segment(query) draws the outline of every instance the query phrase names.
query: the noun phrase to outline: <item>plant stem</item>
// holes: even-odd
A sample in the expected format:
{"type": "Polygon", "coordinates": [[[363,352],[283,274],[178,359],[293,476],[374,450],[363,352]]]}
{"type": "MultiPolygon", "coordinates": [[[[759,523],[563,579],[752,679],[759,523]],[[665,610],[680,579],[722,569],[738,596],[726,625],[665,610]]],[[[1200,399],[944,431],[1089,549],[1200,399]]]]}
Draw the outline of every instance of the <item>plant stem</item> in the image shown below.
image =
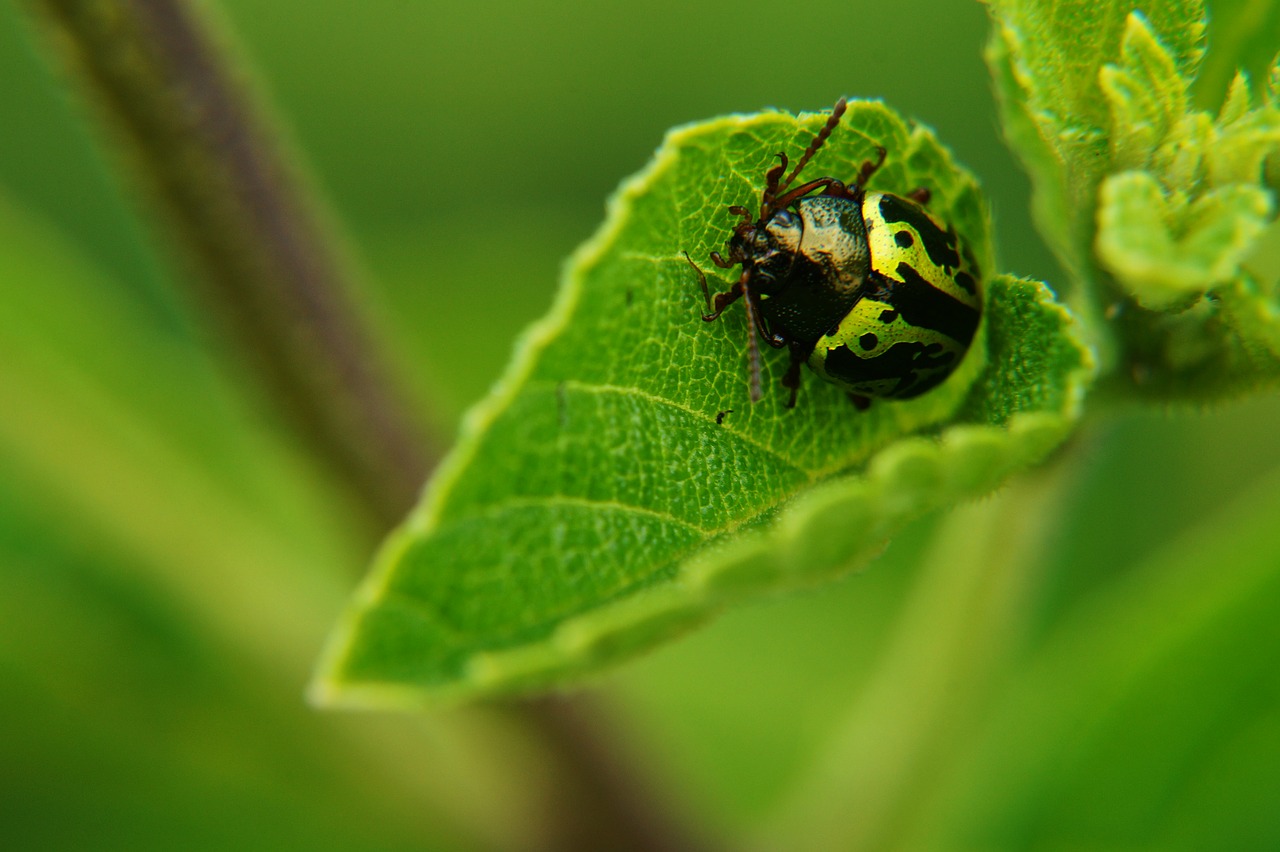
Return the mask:
{"type": "Polygon", "coordinates": [[[706,852],[712,846],[691,834],[656,789],[651,788],[612,744],[618,738],[604,736],[603,723],[609,719],[608,707],[600,707],[599,699],[589,693],[571,696],[549,695],[531,699],[518,705],[525,717],[539,728],[544,744],[554,750],[562,782],[556,794],[571,796],[575,803],[573,812],[559,806],[552,815],[554,841],[546,852],[565,850],[609,850],[613,852],[706,852]]]}
{"type": "Polygon", "coordinates": [[[94,96],[93,101],[132,156],[134,173],[155,203],[157,218],[193,273],[182,277],[200,289],[201,302],[218,316],[223,334],[242,356],[266,399],[276,408],[322,470],[327,469],[380,529],[398,521],[410,506],[430,464],[422,436],[373,353],[351,297],[356,288],[352,268],[335,237],[243,83],[232,74],[197,10],[179,0],[32,0],[48,21],[65,58],[94,96]]]}
{"type": "MultiPolygon", "coordinates": [[[[380,532],[401,520],[436,456],[373,352],[352,297],[357,285],[341,246],[243,79],[234,74],[227,56],[190,0],[29,0],[47,21],[64,58],[90,91],[99,110],[130,151],[135,174],[155,204],[160,222],[188,263],[204,301],[222,321],[222,332],[247,358],[265,399],[278,410],[320,469],[328,471],[380,532]]],[[[696,848],[646,794],[638,774],[601,733],[601,716],[580,699],[558,698],[511,704],[551,753],[560,787],[554,790],[550,837],[532,840],[537,846],[558,850],[626,849],[671,852],[696,848]]]]}

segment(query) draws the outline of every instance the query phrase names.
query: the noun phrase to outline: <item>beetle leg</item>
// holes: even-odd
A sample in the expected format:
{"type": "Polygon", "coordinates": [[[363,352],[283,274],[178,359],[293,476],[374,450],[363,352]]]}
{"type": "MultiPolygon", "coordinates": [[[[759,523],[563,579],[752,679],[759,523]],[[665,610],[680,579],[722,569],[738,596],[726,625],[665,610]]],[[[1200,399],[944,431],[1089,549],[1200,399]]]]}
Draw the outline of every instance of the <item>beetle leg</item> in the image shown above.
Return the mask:
{"type": "Polygon", "coordinates": [[[790,352],[790,360],[788,368],[781,382],[784,387],[790,390],[789,400],[785,406],[790,409],[795,407],[797,399],[798,389],[800,385],[800,367],[805,359],[797,348],[793,347],[790,352]]]}
{"type": "Polygon", "coordinates": [[[721,256],[719,252],[711,252],[710,257],[713,262],[717,266],[724,269],[731,268],[736,262],[732,260],[726,260],[721,256]]]}
{"type": "MultiPolygon", "coordinates": [[[[683,252],[687,261],[697,274],[703,291],[707,306],[707,313],[702,314],[702,318],[706,323],[718,319],[726,308],[745,294],[745,283],[748,278],[748,273],[744,272],[741,278],[728,291],[716,294],[713,301],[705,274],[692,260],[687,253],[683,252]]],[[[730,264],[721,264],[717,261],[719,265],[727,268],[730,264]]],[[[713,259],[717,258],[718,254],[713,254],[713,259]]]]}
{"type": "Polygon", "coordinates": [[[822,192],[822,196],[830,196],[849,199],[855,201],[860,201],[861,195],[861,190],[855,185],[851,187],[837,180],[833,180],[822,192]]]}
{"type": "Polygon", "coordinates": [[[706,323],[718,319],[725,309],[747,293],[741,281],[733,286],[729,291],[717,294],[714,299],[714,303],[708,302],[709,312],[701,316],[706,323]]]}
{"type": "Polygon", "coordinates": [[[773,348],[782,348],[788,344],[789,340],[781,334],[773,332],[769,327],[764,315],[757,310],[755,314],[756,322],[756,327],[764,341],[773,348]]]}
{"type": "Polygon", "coordinates": [[[834,185],[845,186],[842,182],[835,178],[829,177],[823,177],[804,184],[788,192],[780,198],[774,200],[772,204],[772,211],[782,210],[801,198],[810,194],[820,188],[828,188],[834,185]]]}
{"type": "MultiPolygon", "coordinates": [[[[784,152],[778,152],[777,156],[781,162],[766,172],[766,184],[762,193],[760,222],[764,222],[769,219],[773,210],[778,209],[774,207],[774,199],[779,189],[779,181],[785,173],[789,162],[788,158],[784,152]]],[[[749,216],[743,217],[749,220],[749,216]]]]}
{"type": "MultiPolygon", "coordinates": [[[[780,164],[766,171],[766,185],[762,194],[760,223],[765,223],[775,213],[820,187],[827,187],[826,195],[841,195],[856,199],[856,195],[845,192],[842,183],[832,178],[824,178],[810,182],[794,190],[787,191],[809,161],[822,147],[832,132],[838,125],[846,109],[846,99],[841,97],[836,103],[831,114],[822,128],[812,139],[791,173],[782,179],[789,163],[786,153],[779,152],[780,164]],[[778,193],[786,193],[779,199],[778,193]]],[[[856,186],[858,192],[866,180],[884,159],[885,151],[880,148],[880,161],[874,165],[864,164],[863,172],[856,186]]]]}
{"type": "Polygon", "coordinates": [[[761,328],[765,341],[773,348],[778,349],[783,348],[788,345],[789,340],[781,334],[772,333],[762,325],[761,328]]]}
{"type": "Polygon", "coordinates": [[[729,291],[717,294],[713,303],[704,272],[692,261],[687,252],[683,252],[687,261],[697,274],[707,302],[708,312],[702,315],[702,319],[707,322],[716,320],[730,304],[745,296],[745,304],[748,321],[748,351],[750,374],[750,388],[751,398],[754,403],[762,398],[760,356],[756,335],[757,328],[772,343],[775,337],[765,329],[762,318],[756,309],[748,288],[750,273],[746,270],[729,291]]]}
{"type": "Polygon", "coordinates": [[[860,189],[864,188],[872,175],[882,166],[885,160],[887,153],[886,149],[882,146],[877,146],[877,158],[875,162],[867,161],[862,164],[855,185],[860,189]]]}
{"type": "MultiPolygon", "coordinates": [[[[716,294],[713,307],[712,297],[710,292],[705,274],[690,257],[687,252],[682,252],[689,264],[694,270],[698,276],[707,306],[707,312],[702,315],[703,320],[709,322],[718,318],[726,307],[742,296],[741,283],[735,284],[731,290],[724,293],[716,294]]],[[[712,253],[713,260],[717,260],[717,264],[723,266],[730,265],[720,263],[718,254],[712,253]]]]}

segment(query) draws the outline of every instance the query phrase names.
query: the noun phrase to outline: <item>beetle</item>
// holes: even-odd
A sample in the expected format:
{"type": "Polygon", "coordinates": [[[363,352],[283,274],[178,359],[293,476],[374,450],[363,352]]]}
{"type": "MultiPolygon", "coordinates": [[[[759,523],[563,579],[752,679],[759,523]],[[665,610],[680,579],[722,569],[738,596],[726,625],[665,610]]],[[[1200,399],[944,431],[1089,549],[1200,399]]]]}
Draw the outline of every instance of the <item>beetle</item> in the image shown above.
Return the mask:
{"type": "Polygon", "coordinates": [[[787,154],[778,152],[779,163],[766,171],[758,218],[742,205],[729,206],[729,213],[740,217],[726,245],[727,256],[712,251],[710,258],[719,268],[741,267],[740,276],[728,291],[712,296],[704,273],[685,251],[685,257],[699,277],[707,308],[701,319],[715,322],[732,303],[742,300],[746,312],[751,401],[762,399],[760,356],[757,334],[771,347],[789,349],[790,362],[781,384],[790,391],[787,408],[795,407],[803,362],[824,379],[844,389],[861,411],[874,399],[909,399],[936,387],[956,368],[971,344],[981,316],[981,281],[977,265],[955,231],[925,210],[930,191],[921,187],[903,196],[864,189],[884,161],[887,149],[877,146],[878,159],[863,163],[852,184],[828,176],[791,186],[838,125],[848,105],[842,97],[788,176],[787,154]]]}

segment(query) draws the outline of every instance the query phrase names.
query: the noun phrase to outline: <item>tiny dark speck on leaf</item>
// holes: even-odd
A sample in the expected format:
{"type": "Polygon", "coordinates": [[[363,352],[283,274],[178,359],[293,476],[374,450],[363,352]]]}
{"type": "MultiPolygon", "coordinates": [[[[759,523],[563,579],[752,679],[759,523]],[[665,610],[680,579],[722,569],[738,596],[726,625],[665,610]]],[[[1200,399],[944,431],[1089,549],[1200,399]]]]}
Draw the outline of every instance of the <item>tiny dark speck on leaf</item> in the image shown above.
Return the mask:
{"type": "Polygon", "coordinates": [[[625,293],[625,303],[627,307],[631,307],[633,300],[633,293],[632,289],[628,288],[625,293]]]}
{"type": "Polygon", "coordinates": [[[561,381],[556,386],[556,398],[558,425],[562,430],[567,428],[568,422],[567,399],[565,382],[561,381]]]}
{"type": "Polygon", "coordinates": [[[722,425],[724,419],[726,415],[733,412],[733,409],[719,410],[716,416],[715,421],[717,425],[722,425]]]}

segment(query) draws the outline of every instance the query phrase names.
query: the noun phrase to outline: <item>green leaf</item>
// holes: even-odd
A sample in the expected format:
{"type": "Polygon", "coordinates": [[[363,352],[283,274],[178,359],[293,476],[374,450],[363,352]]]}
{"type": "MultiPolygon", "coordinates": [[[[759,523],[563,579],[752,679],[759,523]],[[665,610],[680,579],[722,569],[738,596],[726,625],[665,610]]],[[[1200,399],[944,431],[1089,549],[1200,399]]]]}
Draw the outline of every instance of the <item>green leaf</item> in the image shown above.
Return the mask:
{"type": "Polygon", "coordinates": [[[1172,55],[1161,46],[1142,17],[1135,13],[1128,16],[1122,43],[1122,65],[1104,65],[1099,73],[1100,84],[1111,111],[1111,168],[1116,169],[1133,169],[1145,167],[1156,149],[1181,120],[1187,109],[1187,93],[1172,55]]]}
{"type": "Polygon", "coordinates": [[[1238,70],[1229,87],[1218,117],[1219,124],[1225,125],[1230,124],[1246,117],[1251,110],[1251,100],[1248,77],[1242,70],[1238,70]]]}
{"type": "MultiPolygon", "coordinates": [[[[1217,134],[1211,119],[1204,114],[1188,115],[1188,79],[1179,75],[1172,54],[1162,45],[1143,16],[1132,12],[1126,19],[1119,64],[1102,66],[1098,75],[1112,115],[1108,131],[1112,154],[1098,188],[1095,246],[1101,266],[1146,308],[1163,309],[1186,297],[1189,279],[1201,290],[1206,286],[1201,269],[1181,269],[1180,257],[1150,253],[1152,249],[1167,251],[1188,227],[1186,221],[1193,206],[1191,197],[1207,174],[1207,161],[1217,134]],[[1174,291],[1173,298],[1149,300],[1141,298],[1164,289],[1174,291]]],[[[1247,91],[1235,89],[1235,100],[1223,106],[1224,115],[1236,115],[1243,94],[1247,113],[1247,91]]]]}
{"type": "MultiPolygon", "coordinates": [[[[1214,128],[1216,132],[1205,144],[1206,180],[1210,186],[1218,187],[1233,184],[1259,186],[1264,160],[1274,152],[1280,151],[1280,106],[1267,106],[1229,118],[1221,117],[1214,128]]],[[[1232,104],[1228,103],[1224,108],[1224,113],[1232,104]]]]}
{"type": "MultiPolygon", "coordinates": [[[[1118,170],[1103,179],[1099,191],[1096,248],[1098,261],[1125,294],[1150,311],[1183,310],[1206,292],[1231,290],[1238,309],[1222,321],[1214,308],[1201,313],[1221,331],[1263,348],[1277,334],[1257,321],[1271,311],[1260,305],[1251,309],[1239,304],[1249,291],[1240,286],[1241,264],[1274,216],[1274,197],[1260,184],[1265,158],[1280,145],[1280,112],[1269,106],[1253,109],[1246,75],[1240,71],[1233,80],[1215,122],[1206,112],[1188,112],[1187,84],[1173,75],[1173,57],[1162,48],[1140,16],[1131,14],[1124,41],[1124,71],[1111,65],[1102,70],[1102,81],[1121,77],[1130,83],[1109,91],[1113,108],[1112,143],[1117,150],[1129,140],[1127,156],[1113,155],[1111,167],[1118,170]],[[1248,314],[1254,320],[1243,326],[1233,324],[1231,319],[1248,314]]],[[[1203,358],[1213,358],[1236,343],[1219,336],[1217,342],[1203,335],[1199,344],[1203,358]]],[[[1181,359],[1193,367],[1195,359],[1181,359]]]]}
{"type": "Polygon", "coordinates": [[[1268,182],[1280,145],[1280,118],[1270,81],[1264,103],[1254,106],[1247,75],[1237,72],[1216,115],[1192,109],[1190,91],[1203,58],[1204,8],[1198,2],[1145,2],[1135,9],[1122,3],[1052,4],[1036,0],[999,0],[991,5],[997,27],[988,56],[1000,95],[1008,140],[1022,155],[1036,185],[1037,222],[1074,278],[1073,300],[1083,316],[1111,321],[1095,335],[1103,354],[1102,369],[1129,388],[1159,398],[1213,396],[1273,384],[1280,374],[1271,344],[1280,334],[1267,323],[1277,312],[1275,304],[1244,304],[1243,299],[1270,299],[1269,289],[1247,285],[1241,263],[1254,254],[1276,212],[1274,189],[1268,182]]]}
{"type": "Polygon", "coordinates": [[[1109,177],[1102,185],[1099,218],[1098,252],[1104,264],[1125,282],[1141,306],[1157,310],[1184,305],[1210,286],[1232,279],[1260,233],[1264,231],[1273,212],[1270,194],[1256,187],[1235,184],[1217,188],[1190,201],[1182,194],[1167,196],[1156,179],[1146,172],[1126,172],[1109,177]]]}
{"type": "Polygon", "coordinates": [[[987,50],[1009,143],[1021,157],[1034,182],[1036,223],[1082,289],[1097,286],[1092,261],[1094,198],[1098,184],[1110,168],[1113,150],[1129,158],[1131,149],[1141,151],[1166,120],[1170,104],[1179,97],[1169,84],[1170,74],[1183,79],[1194,74],[1203,56],[1204,10],[1199,0],[1129,2],[1078,0],[995,0],[989,4],[995,28],[987,50]],[[1169,57],[1152,53],[1151,45],[1133,41],[1122,49],[1135,5],[1169,57]],[[1110,130],[1118,108],[1127,119],[1125,137],[1112,144],[1110,130]],[[1102,71],[1124,55],[1132,61],[1104,83],[1102,71]],[[1117,106],[1123,90],[1139,99],[1117,106]],[[1154,82],[1154,92],[1141,87],[1154,82]]]}
{"type": "MultiPolygon", "coordinates": [[[[923,397],[856,412],[838,389],[807,374],[797,409],[788,411],[778,380],[786,358],[765,357],[769,392],[760,404],[749,403],[744,347],[745,317],[736,309],[711,326],[700,321],[703,296],[681,250],[700,257],[726,240],[731,219],[724,207],[756,198],[775,151],[800,151],[825,117],[772,114],[726,118],[673,131],[646,172],[624,184],[600,233],[574,256],[556,307],[526,337],[504,381],[466,419],[459,445],[433,480],[421,506],[389,540],[330,645],[312,690],[321,702],[399,705],[533,687],[596,668],[661,642],[742,596],[824,580],[866,560],[905,521],[929,509],[987,491],[1011,472],[1031,464],[1062,439],[1076,417],[1090,365],[1069,318],[1042,285],[1001,276],[986,281],[987,308],[979,339],[955,376],[923,397]]],[[[924,128],[910,128],[880,103],[855,103],[813,166],[813,174],[851,175],[882,144],[890,154],[871,186],[902,192],[923,185],[934,194],[930,206],[968,241],[982,269],[992,269],[987,214],[974,182],[924,128]]]]}

